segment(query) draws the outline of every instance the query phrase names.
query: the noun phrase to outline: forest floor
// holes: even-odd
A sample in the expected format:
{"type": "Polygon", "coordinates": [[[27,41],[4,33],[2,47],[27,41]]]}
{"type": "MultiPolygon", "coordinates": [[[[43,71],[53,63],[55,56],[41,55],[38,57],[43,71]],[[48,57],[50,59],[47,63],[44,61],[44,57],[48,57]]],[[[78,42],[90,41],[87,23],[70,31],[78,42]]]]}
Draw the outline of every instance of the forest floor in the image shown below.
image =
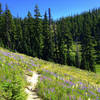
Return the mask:
{"type": "Polygon", "coordinates": [[[36,90],[36,86],[38,81],[39,74],[35,72],[34,71],[32,76],[26,75],[27,82],[29,83],[29,84],[25,90],[25,91],[27,94],[28,95],[27,100],[41,100],[37,94],[36,90]]]}

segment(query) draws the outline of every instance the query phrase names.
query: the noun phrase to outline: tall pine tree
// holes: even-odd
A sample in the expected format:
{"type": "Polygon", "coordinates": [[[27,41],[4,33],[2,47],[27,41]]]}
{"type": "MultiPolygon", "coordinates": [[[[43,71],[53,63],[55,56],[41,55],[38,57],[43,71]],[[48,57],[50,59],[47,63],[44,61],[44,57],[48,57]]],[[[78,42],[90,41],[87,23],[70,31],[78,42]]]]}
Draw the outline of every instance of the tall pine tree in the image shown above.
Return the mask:
{"type": "Polygon", "coordinates": [[[83,31],[84,29],[82,44],[82,54],[81,67],[83,69],[89,70],[95,72],[95,61],[94,52],[93,43],[92,38],[93,40],[92,35],[90,29],[89,21],[90,19],[89,15],[85,15],[84,17],[84,21],[83,25],[84,23],[83,28],[84,28],[83,31]]]}
{"type": "Polygon", "coordinates": [[[99,17],[98,22],[96,26],[96,33],[95,34],[96,44],[95,48],[96,52],[96,61],[99,65],[100,63],[100,19],[99,17]]]}
{"type": "Polygon", "coordinates": [[[0,2],[0,46],[3,46],[3,34],[2,36],[3,32],[3,15],[2,6],[0,2]]]}
{"type": "Polygon", "coordinates": [[[42,22],[40,18],[41,17],[40,12],[38,6],[37,4],[35,7],[34,13],[35,12],[34,18],[35,16],[34,23],[34,35],[35,33],[34,38],[34,47],[35,53],[34,51],[34,56],[36,56],[40,58],[41,58],[42,54],[43,42],[42,28],[42,22]]]}
{"type": "Polygon", "coordinates": [[[16,29],[15,42],[16,50],[20,52],[22,52],[23,48],[22,50],[22,33],[21,20],[20,18],[15,18],[17,19],[14,19],[16,25],[16,29]]]}
{"type": "Polygon", "coordinates": [[[16,29],[15,24],[10,11],[8,8],[7,4],[6,7],[6,8],[4,16],[5,22],[4,27],[4,31],[5,41],[4,39],[5,43],[4,41],[5,45],[6,46],[9,48],[14,49],[15,47],[15,45],[13,44],[15,40],[16,33],[16,29]]]}
{"type": "Polygon", "coordinates": [[[48,60],[52,59],[51,58],[51,52],[52,52],[50,48],[51,48],[51,40],[49,39],[51,39],[50,35],[49,26],[47,15],[46,11],[44,16],[43,23],[43,34],[44,38],[43,47],[43,59],[48,60]]]}
{"type": "Polygon", "coordinates": [[[34,34],[35,36],[34,31],[34,20],[31,14],[32,13],[28,11],[28,15],[27,16],[28,18],[27,23],[28,31],[27,35],[28,33],[27,39],[28,37],[28,42],[29,44],[28,43],[29,47],[29,55],[33,55],[34,53],[33,44],[34,46],[34,34]]]}

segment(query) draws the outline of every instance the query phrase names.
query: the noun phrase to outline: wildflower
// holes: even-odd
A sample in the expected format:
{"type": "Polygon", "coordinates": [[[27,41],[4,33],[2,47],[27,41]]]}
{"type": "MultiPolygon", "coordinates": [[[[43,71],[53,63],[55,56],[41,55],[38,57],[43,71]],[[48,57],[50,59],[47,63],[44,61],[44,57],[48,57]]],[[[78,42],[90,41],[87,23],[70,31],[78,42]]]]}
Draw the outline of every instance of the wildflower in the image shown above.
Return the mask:
{"type": "Polygon", "coordinates": [[[96,94],[94,92],[90,91],[88,92],[91,93],[91,94],[96,96],[96,94]]]}
{"type": "Polygon", "coordinates": [[[69,96],[69,99],[71,100],[71,96],[69,96]]]}
{"type": "Polygon", "coordinates": [[[86,95],[87,97],[87,93],[86,91],[86,95]]]}
{"type": "Polygon", "coordinates": [[[7,82],[11,83],[11,80],[7,80],[7,82]]]}
{"type": "Polygon", "coordinates": [[[79,100],[81,100],[81,97],[79,97],[79,100]]]}
{"type": "Polygon", "coordinates": [[[76,89],[78,86],[78,84],[76,84],[76,89]]]}
{"type": "Polygon", "coordinates": [[[74,88],[74,85],[71,87],[74,88]]]}
{"type": "Polygon", "coordinates": [[[100,93],[100,88],[98,88],[98,92],[100,93]]]}
{"type": "Polygon", "coordinates": [[[54,92],[55,89],[53,88],[51,88],[51,92],[54,92]]]}
{"type": "Polygon", "coordinates": [[[90,98],[87,99],[90,100],[90,98]]]}

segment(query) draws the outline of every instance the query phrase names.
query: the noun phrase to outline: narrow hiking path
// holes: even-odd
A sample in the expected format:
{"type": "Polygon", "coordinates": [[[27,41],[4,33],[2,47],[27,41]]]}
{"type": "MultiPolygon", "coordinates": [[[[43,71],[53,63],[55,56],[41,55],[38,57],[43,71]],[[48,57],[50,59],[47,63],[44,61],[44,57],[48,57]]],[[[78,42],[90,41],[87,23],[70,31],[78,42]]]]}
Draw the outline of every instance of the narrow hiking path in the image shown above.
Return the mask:
{"type": "Polygon", "coordinates": [[[27,85],[27,89],[26,87],[25,91],[28,95],[27,100],[43,100],[39,98],[37,94],[35,89],[38,81],[39,74],[35,72],[34,71],[32,76],[30,76],[26,75],[27,82],[30,83],[28,87],[27,85]]]}

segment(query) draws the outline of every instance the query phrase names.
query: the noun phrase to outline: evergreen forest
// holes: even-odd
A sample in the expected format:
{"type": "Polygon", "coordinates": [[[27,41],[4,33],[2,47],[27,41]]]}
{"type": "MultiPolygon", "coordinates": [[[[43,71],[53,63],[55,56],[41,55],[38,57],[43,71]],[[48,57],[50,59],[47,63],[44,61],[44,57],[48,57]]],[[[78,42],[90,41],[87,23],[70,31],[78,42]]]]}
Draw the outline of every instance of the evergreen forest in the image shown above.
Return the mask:
{"type": "Polygon", "coordinates": [[[64,65],[74,66],[81,69],[90,71],[95,72],[96,72],[95,64],[100,64],[100,8],[92,9],[87,12],[83,12],[83,13],[72,16],[63,17],[57,20],[53,20],[52,15],[52,9],[48,8],[48,12],[44,12],[44,16],[41,16],[39,8],[37,4],[33,10],[34,11],[34,15],[33,17],[30,11],[28,11],[27,16],[23,19],[20,17],[14,17],[11,13],[10,9],[6,4],[5,9],[5,10],[2,9],[2,5],[0,2],[0,46],[4,48],[6,48],[12,51],[21,53],[34,57],[39,57],[37,58],[57,63],[64,65]]]}

